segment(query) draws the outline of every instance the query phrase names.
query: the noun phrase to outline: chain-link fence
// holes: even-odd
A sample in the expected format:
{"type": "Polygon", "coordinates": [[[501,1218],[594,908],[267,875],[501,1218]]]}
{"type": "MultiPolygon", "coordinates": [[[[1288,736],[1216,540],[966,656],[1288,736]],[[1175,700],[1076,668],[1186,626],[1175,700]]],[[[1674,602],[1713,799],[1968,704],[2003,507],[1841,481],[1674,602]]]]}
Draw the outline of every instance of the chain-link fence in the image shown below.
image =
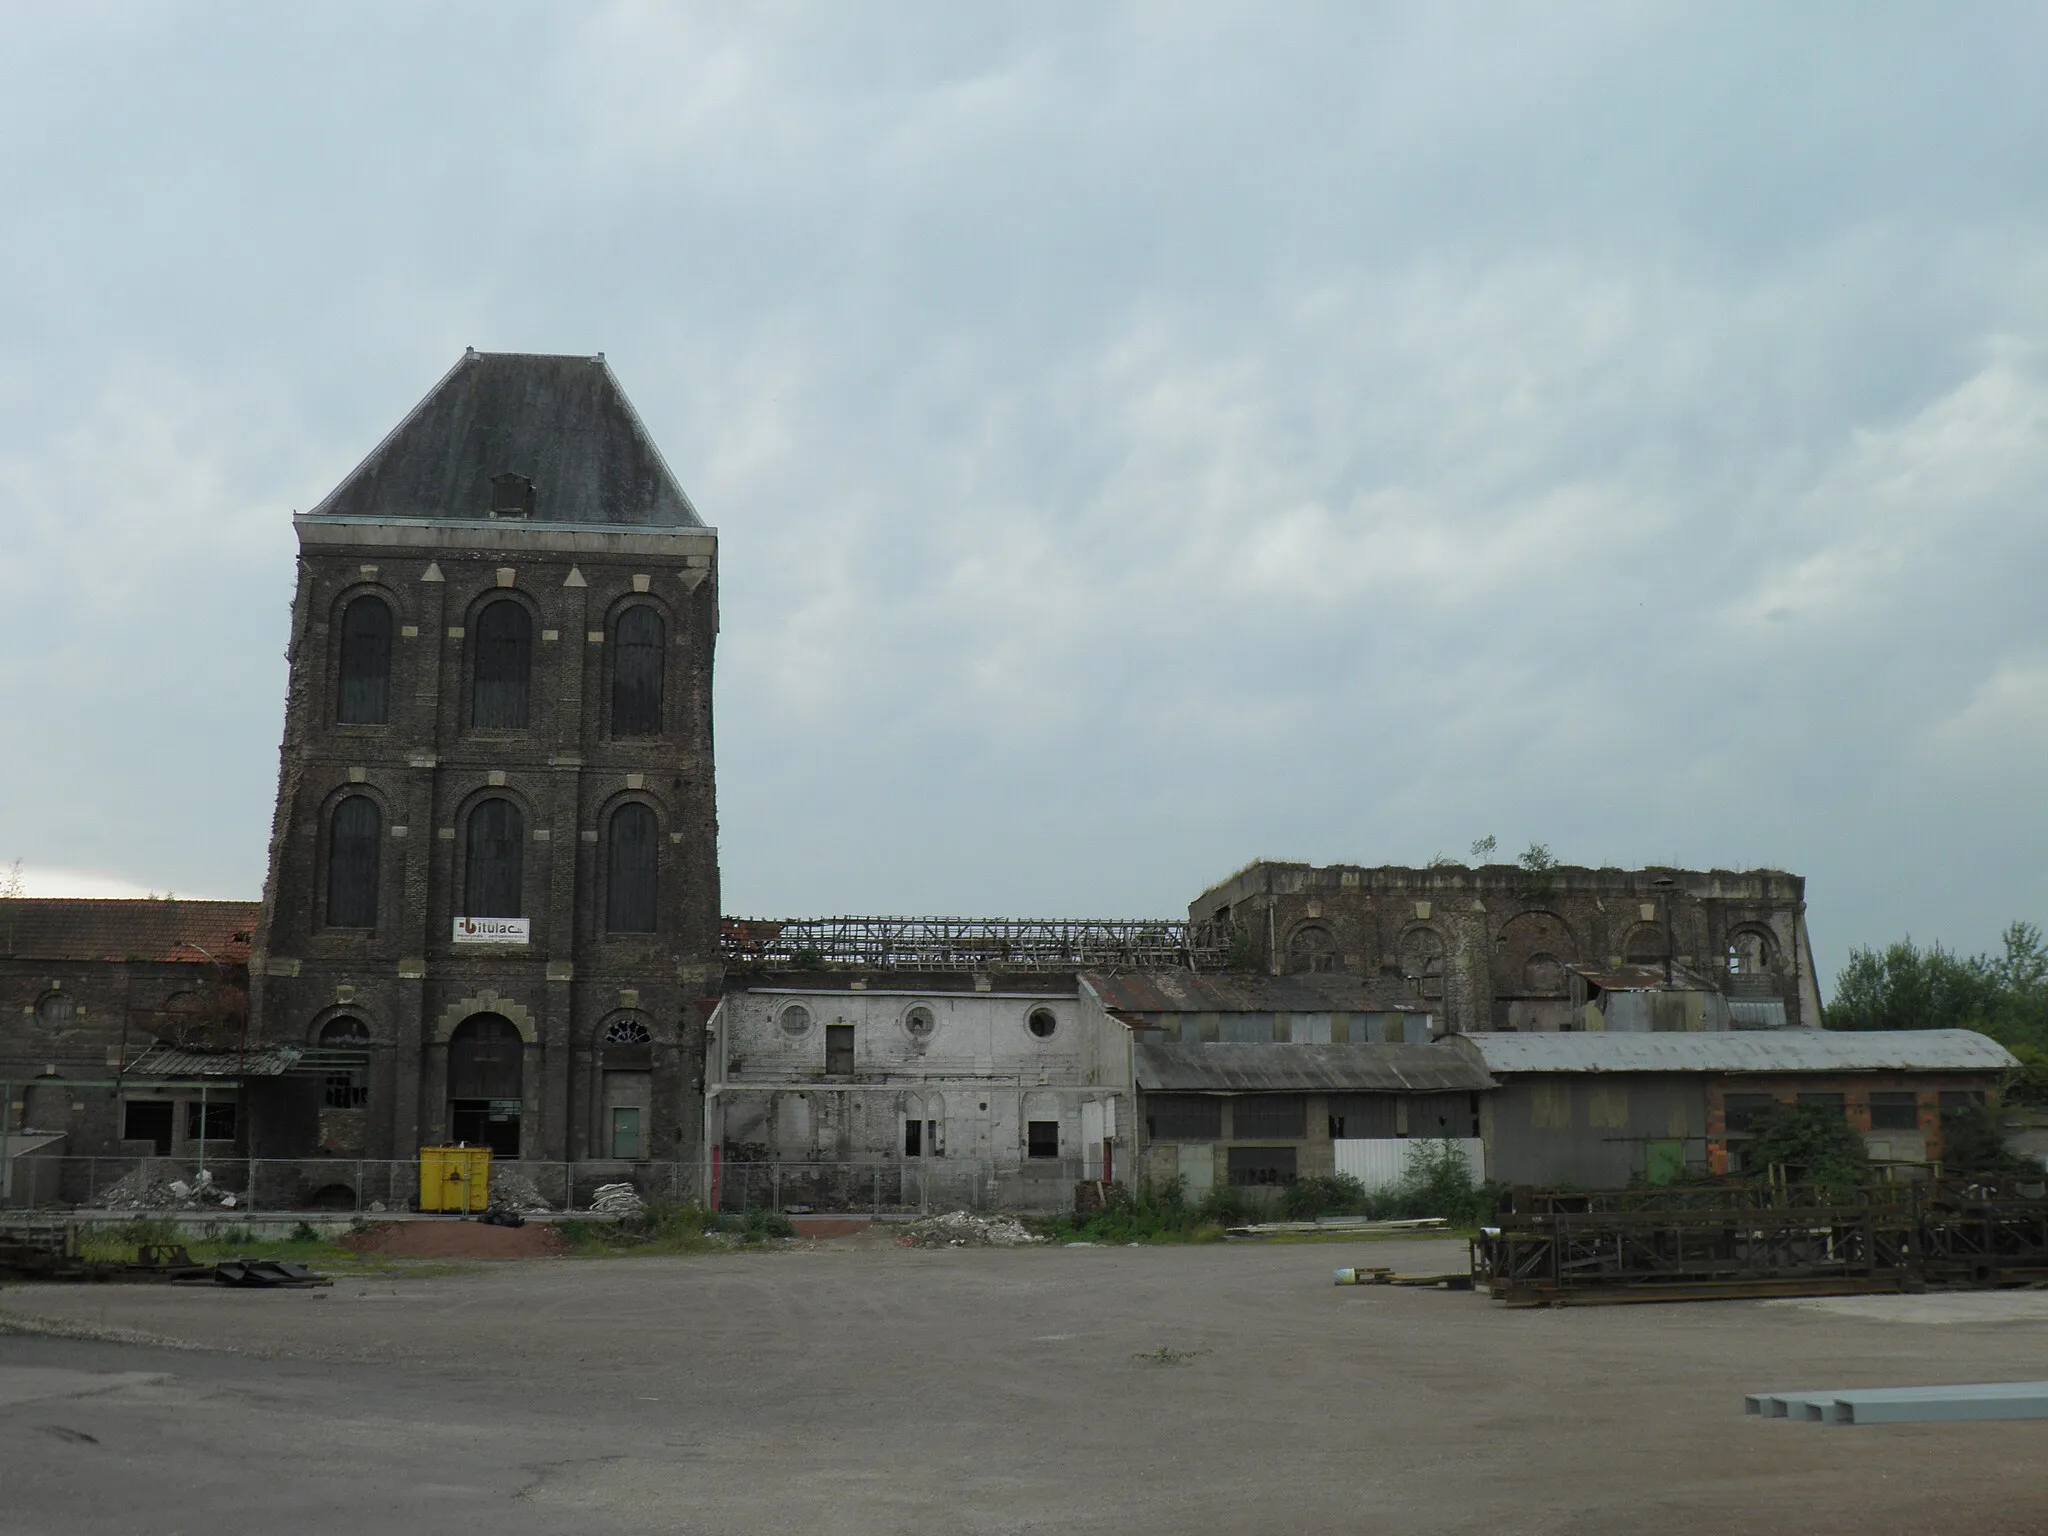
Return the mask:
{"type": "MultiPolygon", "coordinates": [[[[289,1211],[373,1214],[414,1210],[420,1204],[421,1180],[419,1159],[382,1160],[329,1157],[301,1159],[126,1157],[17,1157],[0,1207],[23,1209],[100,1209],[137,1212],[249,1214],[289,1211]]],[[[607,1184],[630,1183],[644,1200],[688,1203],[702,1200],[703,1170],[696,1160],[664,1162],[547,1162],[521,1159],[496,1162],[491,1173],[490,1199],[531,1214],[588,1209],[596,1192],[607,1184]]]]}
{"type": "MultiPolygon", "coordinates": [[[[587,1210],[602,1186],[629,1183],[644,1201],[713,1204],[719,1209],[889,1213],[946,1210],[1054,1211],[1071,1208],[1084,1168],[1078,1159],[1050,1158],[1003,1164],[981,1159],[933,1157],[839,1162],[787,1161],[552,1162],[518,1159],[495,1161],[490,1174],[490,1201],[530,1213],[587,1210]]],[[[15,1158],[0,1208],[238,1214],[322,1212],[368,1215],[416,1210],[421,1200],[420,1161],[329,1157],[302,1159],[38,1156],[15,1158]]]]}
{"type": "Polygon", "coordinates": [[[731,1211],[767,1210],[869,1213],[958,1210],[1052,1211],[1070,1208],[1083,1170],[1080,1159],[1037,1159],[1005,1166],[989,1160],[938,1157],[863,1162],[755,1161],[722,1163],[712,1170],[716,1206],[731,1211]]]}

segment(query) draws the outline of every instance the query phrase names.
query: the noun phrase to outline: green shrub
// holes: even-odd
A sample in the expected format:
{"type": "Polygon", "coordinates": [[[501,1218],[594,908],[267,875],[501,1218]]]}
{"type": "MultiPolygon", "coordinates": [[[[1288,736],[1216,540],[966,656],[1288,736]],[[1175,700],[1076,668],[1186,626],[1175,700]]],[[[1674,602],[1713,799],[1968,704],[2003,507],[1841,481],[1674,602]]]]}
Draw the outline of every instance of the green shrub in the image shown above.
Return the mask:
{"type": "Polygon", "coordinates": [[[2005,1128],[2001,1117],[1980,1105],[1944,1115],[1942,1123],[1942,1168],[1944,1173],[1968,1175],[2039,1172],[2037,1165],[2011,1152],[2007,1146],[2005,1128]]]}
{"type": "Polygon", "coordinates": [[[1289,1220],[1312,1220],[1325,1215],[1373,1215],[1374,1197],[1354,1176],[1340,1174],[1303,1177],[1284,1188],[1281,1203],[1282,1214],[1289,1220]]]}
{"type": "Polygon", "coordinates": [[[1745,1169],[1753,1181],[1770,1182],[1781,1179],[1787,1183],[1811,1185],[1828,1202],[1853,1199],[1873,1177],[1863,1138],[1847,1124],[1840,1112],[1817,1106],[1782,1105],[1755,1120],[1743,1156],[1745,1169]]]}

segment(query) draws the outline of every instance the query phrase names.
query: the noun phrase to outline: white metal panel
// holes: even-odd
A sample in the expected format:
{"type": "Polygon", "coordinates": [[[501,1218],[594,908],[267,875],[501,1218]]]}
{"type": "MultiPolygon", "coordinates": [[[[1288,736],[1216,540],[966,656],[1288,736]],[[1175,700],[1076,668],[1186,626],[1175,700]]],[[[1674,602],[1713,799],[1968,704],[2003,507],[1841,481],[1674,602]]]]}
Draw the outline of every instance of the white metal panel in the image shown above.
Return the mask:
{"type": "MultiPolygon", "coordinates": [[[[1406,1177],[1410,1163],[1418,1149],[1431,1144],[1427,1139],[1339,1139],[1332,1142],[1336,1173],[1350,1175],[1371,1190],[1398,1186],[1406,1177]]],[[[1461,1151],[1476,1183],[1484,1180],[1484,1144],[1479,1138],[1457,1138],[1450,1143],[1461,1151]]]]}

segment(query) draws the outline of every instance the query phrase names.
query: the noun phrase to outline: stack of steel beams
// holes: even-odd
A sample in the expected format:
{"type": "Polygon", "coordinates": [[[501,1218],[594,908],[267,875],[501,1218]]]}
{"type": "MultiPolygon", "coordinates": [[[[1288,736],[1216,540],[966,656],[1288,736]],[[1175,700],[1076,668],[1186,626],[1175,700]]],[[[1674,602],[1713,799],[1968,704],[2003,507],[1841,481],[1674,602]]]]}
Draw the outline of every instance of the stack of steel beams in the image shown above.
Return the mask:
{"type": "Polygon", "coordinates": [[[1746,1415],[1837,1425],[2037,1419],[2048,1419],[2048,1381],[1889,1388],[1861,1388],[1755,1394],[1745,1397],[1746,1415]]]}

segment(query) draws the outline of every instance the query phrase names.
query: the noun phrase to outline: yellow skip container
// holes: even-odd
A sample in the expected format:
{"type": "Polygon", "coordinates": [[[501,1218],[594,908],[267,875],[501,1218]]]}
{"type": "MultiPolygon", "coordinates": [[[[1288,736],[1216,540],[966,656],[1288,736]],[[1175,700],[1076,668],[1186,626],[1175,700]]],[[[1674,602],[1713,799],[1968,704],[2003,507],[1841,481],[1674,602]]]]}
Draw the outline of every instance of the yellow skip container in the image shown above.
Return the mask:
{"type": "Polygon", "coordinates": [[[455,1146],[427,1146],[419,1149],[420,1179],[419,1209],[424,1212],[476,1213],[488,1209],[492,1152],[487,1147],[455,1146]]]}

